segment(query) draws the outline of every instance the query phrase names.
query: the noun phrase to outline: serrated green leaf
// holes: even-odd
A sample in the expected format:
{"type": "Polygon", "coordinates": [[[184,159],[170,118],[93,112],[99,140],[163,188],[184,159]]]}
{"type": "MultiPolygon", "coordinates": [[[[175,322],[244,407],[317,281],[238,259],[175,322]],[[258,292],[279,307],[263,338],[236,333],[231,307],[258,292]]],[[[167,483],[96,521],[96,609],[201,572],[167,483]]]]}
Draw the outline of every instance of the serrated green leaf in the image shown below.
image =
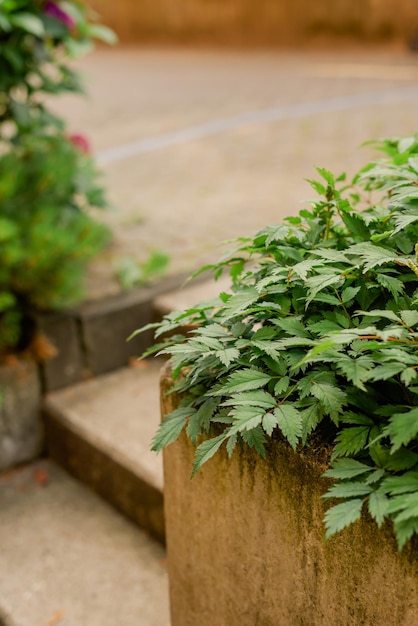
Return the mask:
{"type": "Polygon", "coordinates": [[[318,172],[331,187],[333,187],[335,183],[335,179],[333,174],[328,170],[324,168],[320,167],[316,167],[317,172],[318,172]]]}
{"type": "Polygon", "coordinates": [[[394,312],[390,310],[375,309],[370,311],[358,311],[356,315],[369,316],[379,318],[384,318],[396,322],[402,322],[401,318],[394,312]]]}
{"type": "Polygon", "coordinates": [[[292,273],[297,275],[301,280],[305,281],[308,275],[313,268],[318,265],[318,261],[304,260],[292,266],[292,273]]]}
{"type": "Polygon", "coordinates": [[[238,349],[231,347],[220,350],[216,351],[215,355],[221,362],[221,363],[227,367],[239,358],[240,353],[238,349]]]}
{"type": "Polygon", "coordinates": [[[354,299],[356,295],[357,295],[361,288],[362,287],[353,287],[352,286],[345,288],[341,293],[341,298],[344,304],[348,303],[350,300],[354,299]]]}
{"type": "Polygon", "coordinates": [[[227,454],[230,459],[232,455],[237,443],[238,437],[237,433],[234,433],[228,437],[226,446],[227,454]]]}
{"type": "Polygon", "coordinates": [[[392,233],[395,234],[403,230],[409,226],[409,225],[418,221],[418,213],[407,213],[405,214],[401,214],[394,217],[395,226],[396,226],[392,233]]]}
{"type": "Polygon", "coordinates": [[[227,381],[220,389],[213,393],[213,395],[217,395],[234,394],[258,389],[267,385],[271,381],[271,376],[259,370],[252,368],[247,368],[238,370],[232,373],[227,380],[227,381]]]}
{"type": "Polygon", "coordinates": [[[341,419],[342,422],[346,424],[361,425],[372,427],[374,426],[373,420],[369,417],[359,412],[349,411],[345,411],[341,419]]]}
{"type": "Polygon", "coordinates": [[[418,492],[418,471],[411,471],[398,476],[390,476],[384,479],[381,486],[383,492],[393,495],[398,495],[406,493],[413,493],[418,492]]]}
{"type": "Polygon", "coordinates": [[[396,522],[402,522],[414,518],[418,518],[418,490],[414,493],[409,493],[391,498],[388,505],[388,512],[392,514],[396,522]]]}
{"type": "Polygon", "coordinates": [[[262,420],[262,425],[267,435],[271,436],[274,429],[278,424],[277,419],[274,413],[269,412],[264,415],[264,416],[262,420]]]}
{"type": "Polygon", "coordinates": [[[376,366],[372,371],[370,376],[370,380],[377,381],[383,380],[387,380],[395,376],[401,372],[406,368],[404,363],[387,363],[380,365],[376,366]]]}
{"type": "Polygon", "coordinates": [[[342,458],[333,462],[332,467],[325,472],[324,471],[324,476],[337,479],[350,479],[372,471],[373,468],[358,461],[350,458],[342,458]]]}
{"type": "Polygon", "coordinates": [[[381,526],[384,520],[388,513],[389,503],[389,499],[382,493],[378,491],[373,491],[375,492],[371,493],[368,502],[368,506],[369,512],[372,517],[376,522],[379,528],[381,526]]]}
{"type": "Polygon", "coordinates": [[[398,547],[399,550],[402,550],[407,541],[411,538],[414,533],[418,533],[418,517],[416,518],[400,521],[394,521],[394,528],[396,535],[398,547]]]}
{"type": "Polygon", "coordinates": [[[265,446],[266,439],[263,431],[261,427],[257,427],[252,429],[241,432],[241,435],[243,439],[250,447],[255,449],[264,459],[266,455],[265,450],[264,444],[265,446]]]}
{"type": "Polygon", "coordinates": [[[273,408],[276,404],[276,400],[268,392],[261,390],[256,390],[239,393],[241,394],[235,394],[228,400],[222,403],[222,406],[244,406],[259,407],[267,409],[273,408]]]}
{"type": "Polygon", "coordinates": [[[334,534],[342,530],[360,518],[363,503],[363,499],[353,499],[346,502],[341,503],[334,506],[327,511],[325,515],[326,535],[326,539],[330,538],[334,534]]]}
{"type": "Polygon", "coordinates": [[[194,462],[193,467],[192,477],[195,475],[199,468],[211,458],[213,457],[227,437],[227,434],[221,434],[216,437],[212,438],[201,443],[196,450],[194,462]]]}
{"type": "Polygon", "coordinates": [[[218,405],[218,401],[213,398],[209,398],[202,404],[196,412],[192,414],[187,425],[186,432],[190,439],[195,444],[198,436],[203,432],[208,432],[210,422],[218,405]]]}
{"type": "Polygon", "coordinates": [[[320,408],[320,404],[318,401],[314,401],[314,402],[305,408],[299,408],[302,419],[302,442],[305,446],[308,435],[316,428],[322,418],[322,413],[320,408]]]}
{"type": "Polygon", "coordinates": [[[404,311],[400,311],[400,316],[403,321],[407,326],[412,327],[416,326],[418,323],[418,311],[414,310],[402,310],[404,311]]]}
{"type": "Polygon", "coordinates": [[[398,297],[405,289],[404,283],[398,279],[394,277],[379,273],[376,273],[376,281],[380,284],[390,292],[396,300],[398,297]]]}
{"type": "Polygon", "coordinates": [[[341,216],[343,221],[347,227],[353,234],[366,240],[370,239],[370,233],[364,221],[360,215],[356,215],[352,213],[347,212],[343,212],[341,216]]]}
{"type": "Polygon", "coordinates": [[[341,329],[340,325],[334,321],[328,320],[324,320],[318,322],[312,323],[308,325],[309,330],[314,333],[321,335],[324,335],[336,331],[340,331],[341,329]]]}
{"type": "Polygon", "coordinates": [[[283,434],[287,439],[292,447],[295,449],[298,442],[302,434],[302,416],[299,410],[292,405],[284,403],[276,408],[274,412],[279,427],[283,434]]]}
{"type": "Polygon", "coordinates": [[[362,258],[363,274],[374,268],[386,264],[391,264],[395,262],[402,265],[408,266],[408,261],[406,258],[398,256],[395,252],[368,242],[352,245],[346,252],[346,254],[358,255],[362,258]]]}
{"type": "Polygon", "coordinates": [[[318,181],[311,179],[306,179],[306,180],[319,195],[321,195],[325,196],[326,194],[326,187],[318,181]]]}
{"type": "Polygon", "coordinates": [[[285,318],[273,320],[275,325],[277,326],[293,337],[309,338],[309,332],[307,331],[305,326],[300,319],[296,318],[289,317],[285,318]]]}
{"type": "Polygon", "coordinates": [[[364,356],[356,358],[351,358],[346,355],[341,355],[336,362],[337,369],[344,374],[348,381],[352,382],[357,387],[365,391],[366,389],[364,384],[370,377],[370,372],[374,366],[374,362],[370,357],[364,356]]]}
{"type": "Polygon", "coordinates": [[[160,452],[165,447],[176,440],[186,424],[187,419],[194,415],[196,409],[186,406],[181,406],[166,416],[161,423],[153,439],[151,448],[153,451],[160,452]]]}
{"type": "Polygon", "coordinates": [[[265,412],[263,408],[257,407],[239,406],[231,410],[231,415],[233,419],[232,425],[229,431],[231,433],[243,432],[254,428],[261,424],[265,412]]]}
{"type": "Polygon", "coordinates": [[[412,368],[413,367],[409,367],[407,368],[401,372],[400,377],[403,384],[407,387],[416,379],[417,373],[416,369],[412,368]]]}
{"type": "Polygon", "coordinates": [[[365,482],[368,484],[374,484],[381,481],[381,480],[386,474],[385,470],[383,469],[378,469],[374,471],[366,478],[365,482]]]}
{"type": "Polygon", "coordinates": [[[325,412],[330,415],[331,419],[336,420],[342,411],[342,407],[347,403],[347,397],[345,393],[336,387],[332,385],[324,383],[315,383],[315,381],[310,390],[311,395],[315,396],[320,402],[325,412]]]}
{"type": "Polygon", "coordinates": [[[370,427],[366,426],[360,426],[356,427],[344,428],[336,437],[336,444],[334,445],[333,458],[340,456],[345,456],[355,454],[365,448],[367,444],[370,431],[370,427]]]}
{"type": "Polygon", "coordinates": [[[319,292],[332,285],[335,285],[343,281],[343,277],[339,274],[320,274],[322,275],[312,276],[306,280],[306,284],[309,290],[308,295],[306,299],[306,307],[313,301],[319,292]]]}
{"type": "Polygon", "coordinates": [[[402,445],[406,445],[418,435],[418,406],[406,412],[394,414],[390,419],[387,429],[387,433],[390,438],[392,446],[392,453],[399,449],[402,445]]]}
{"type": "Polygon", "coordinates": [[[224,309],[226,315],[226,319],[234,317],[242,313],[249,307],[255,303],[259,298],[259,293],[255,287],[249,287],[243,291],[230,297],[225,304],[224,309]]]}
{"type": "Polygon", "coordinates": [[[290,378],[288,376],[284,376],[275,384],[274,389],[274,393],[276,397],[280,397],[288,390],[290,382],[290,378]]]}
{"type": "Polygon", "coordinates": [[[349,498],[362,496],[366,496],[372,492],[372,488],[371,486],[361,482],[354,482],[348,481],[335,484],[328,489],[327,493],[321,496],[326,499],[331,498],[349,498]]]}
{"type": "Polygon", "coordinates": [[[308,363],[314,359],[325,352],[327,352],[332,349],[335,345],[333,338],[328,338],[318,343],[314,347],[309,350],[300,362],[299,365],[308,363]]]}

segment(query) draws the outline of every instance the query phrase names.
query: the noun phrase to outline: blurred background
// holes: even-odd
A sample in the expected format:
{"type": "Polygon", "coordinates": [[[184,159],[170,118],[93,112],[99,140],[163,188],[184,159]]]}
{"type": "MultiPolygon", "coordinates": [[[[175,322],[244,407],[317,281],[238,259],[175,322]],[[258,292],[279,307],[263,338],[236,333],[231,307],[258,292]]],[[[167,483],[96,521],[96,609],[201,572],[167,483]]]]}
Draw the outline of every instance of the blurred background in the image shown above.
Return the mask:
{"type": "Polygon", "coordinates": [[[90,4],[116,32],[120,41],[115,47],[101,47],[75,64],[84,73],[87,95],[84,101],[68,95],[51,105],[68,120],[72,132],[84,132],[91,141],[116,210],[104,218],[116,235],[113,243],[93,265],[88,281],[89,298],[116,292],[121,288],[114,276],[114,265],[118,263],[126,283],[135,282],[135,262],[144,263],[156,249],[170,257],[167,273],[190,272],[206,262],[217,259],[225,251],[218,246],[223,240],[251,233],[290,214],[295,214],[314,194],[304,179],[315,177],[315,165],[351,175],[374,155],[370,147],[360,148],[364,141],[385,136],[407,136],[417,132],[418,70],[416,49],[418,42],[418,3],[413,0],[258,0],[130,0],[91,0],[90,4]]]}

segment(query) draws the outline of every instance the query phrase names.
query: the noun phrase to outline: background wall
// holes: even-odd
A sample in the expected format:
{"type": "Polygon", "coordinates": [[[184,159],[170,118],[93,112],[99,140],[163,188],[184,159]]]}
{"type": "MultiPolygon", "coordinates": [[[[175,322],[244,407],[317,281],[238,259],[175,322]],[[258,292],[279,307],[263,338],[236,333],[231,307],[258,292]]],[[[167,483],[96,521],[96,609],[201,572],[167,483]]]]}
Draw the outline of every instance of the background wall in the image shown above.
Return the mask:
{"type": "Polygon", "coordinates": [[[116,30],[122,42],[155,42],[202,43],[252,45],[297,45],[338,40],[364,42],[407,41],[418,26],[418,0],[117,0],[90,0],[91,5],[101,14],[104,22],[116,30]]]}

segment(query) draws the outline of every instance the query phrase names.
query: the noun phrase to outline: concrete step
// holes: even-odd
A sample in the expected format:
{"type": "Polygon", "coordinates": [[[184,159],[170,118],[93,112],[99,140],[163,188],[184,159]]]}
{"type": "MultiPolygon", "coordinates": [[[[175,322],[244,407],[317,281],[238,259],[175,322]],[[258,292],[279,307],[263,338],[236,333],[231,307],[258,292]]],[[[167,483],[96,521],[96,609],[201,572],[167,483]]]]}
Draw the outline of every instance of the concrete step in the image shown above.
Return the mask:
{"type": "Polygon", "coordinates": [[[150,451],[150,443],[160,421],[159,391],[159,373],[162,363],[159,359],[136,364],[47,395],[44,404],[44,416],[47,451],[50,456],[77,478],[92,488],[122,512],[160,541],[164,541],[163,482],[162,457],[150,451]]]}
{"type": "Polygon", "coordinates": [[[160,545],[50,461],[42,460],[32,465],[0,476],[0,625],[5,626],[116,626],[169,626],[168,585],[164,550],[160,545]]]}
{"type": "MultiPolygon", "coordinates": [[[[163,500],[163,478],[162,457],[150,451],[150,443],[160,421],[159,374],[163,361],[156,358],[142,362],[133,361],[131,366],[47,394],[43,408],[47,451],[49,456],[82,482],[90,487],[133,521],[153,535],[158,540],[164,542],[165,538],[163,500]]],[[[198,282],[181,289],[176,289],[154,299],[153,308],[157,319],[172,310],[189,308],[201,300],[211,299],[230,286],[228,277],[217,281],[198,282]]]]}

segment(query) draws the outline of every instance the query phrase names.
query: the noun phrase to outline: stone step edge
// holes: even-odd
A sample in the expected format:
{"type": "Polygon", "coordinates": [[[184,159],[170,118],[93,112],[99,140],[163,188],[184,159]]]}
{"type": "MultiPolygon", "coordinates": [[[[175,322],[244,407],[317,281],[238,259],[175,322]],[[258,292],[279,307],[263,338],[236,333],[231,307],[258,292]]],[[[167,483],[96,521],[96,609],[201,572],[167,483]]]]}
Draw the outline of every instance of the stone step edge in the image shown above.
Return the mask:
{"type": "Polygon", "coordinates": [[[154,306],[154,301],[163,294],[181,288],[189,275],[185,274],[178,274],[173,276],[168,276],[149,286],[139,287],[94,301],[86,301],[75,307],[55,312],[46,312],[37,317],[38,332],[44,337],[55,353],[41,363],[40,376],[44,392],[54,391],[82,381],[94,376],[98,376],[128,365],[130,359],[140,355],[153,343],[153,335],[151,331],[142,333],[130,341],[126,341],[133,331],[147,324],[158,320],[159,313],[154,306]]]}
{"type": "Polygon", "coordinates": [[[162,490],[156,486],[148,472],[141,472],[138,465],[134,465],[101,441],[92,442],[90,437],[83,429],[75,428],[62,412],[57,410],[46,401],[43,408],[43,419],[46,443],[46,452],[50,458],[59,464],[78,480],[86,485],[112,505],[120,512],[163,544],[165,543],[164,501],[162,490]]]}

